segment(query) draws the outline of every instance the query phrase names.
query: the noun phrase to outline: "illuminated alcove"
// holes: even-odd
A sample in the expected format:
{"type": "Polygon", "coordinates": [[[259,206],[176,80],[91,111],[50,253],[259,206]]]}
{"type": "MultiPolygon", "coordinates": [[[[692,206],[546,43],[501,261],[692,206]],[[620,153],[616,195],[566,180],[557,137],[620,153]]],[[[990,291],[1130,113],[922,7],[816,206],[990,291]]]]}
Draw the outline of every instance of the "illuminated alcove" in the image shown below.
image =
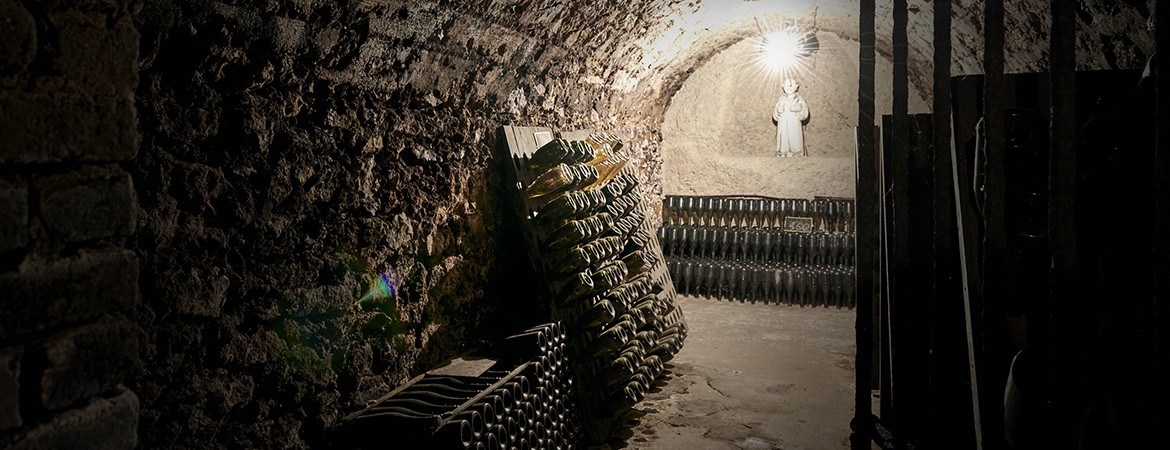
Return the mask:
{"type": "MultiPolygon", "coordinates": [[[[662,128],[663,190],[665,195],[755,195],[779,198],[855,197],[855,130],[857,125],[858,59],[858,42],[833,31],[815,31],[819,47],[809,55],[800,57],[791,73],[800,83],[799,92],[809,106],[810,116],[803,129],[808,156],[784,158],[776,157],[776,126],[770,114],[781,92],[782,74],[768,68],[762,57],[761,39],[751,34],[715,55],[695,70],[671,100],[662,128]]],[[[876,85],[885,88],[876,90],[876,112],[879,116],[891,113],[892,103],[892,62],[879,54],[876,64],[876,85]]],[[[910,89],[909,113],[927,112],[929,108],[918,89],[910,89]]]]}

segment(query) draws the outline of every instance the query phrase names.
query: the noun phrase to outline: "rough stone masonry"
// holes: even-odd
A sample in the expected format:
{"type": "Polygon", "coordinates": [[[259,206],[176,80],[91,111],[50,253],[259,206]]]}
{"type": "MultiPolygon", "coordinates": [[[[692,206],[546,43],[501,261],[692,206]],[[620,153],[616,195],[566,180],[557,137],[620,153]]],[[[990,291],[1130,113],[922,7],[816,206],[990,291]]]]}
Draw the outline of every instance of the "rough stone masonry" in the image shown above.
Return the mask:
{"type": "Polygon", "coordinates": [[[138,148],[137,118],[133,101],[137,82],[138,35],[132,22],[130,1],[62,1],[28,2],[0,0],[0,90],[0,384],[0,446],[19,448],[134,448],[138,441],[139,399],[124,383],[141,370],[140,351],[143,329],[125,316],[139,301],[139,257],[127,247],[127,238],[137,230],[138,203],[133,180],[125,167],[135,158],[138,148]]]}

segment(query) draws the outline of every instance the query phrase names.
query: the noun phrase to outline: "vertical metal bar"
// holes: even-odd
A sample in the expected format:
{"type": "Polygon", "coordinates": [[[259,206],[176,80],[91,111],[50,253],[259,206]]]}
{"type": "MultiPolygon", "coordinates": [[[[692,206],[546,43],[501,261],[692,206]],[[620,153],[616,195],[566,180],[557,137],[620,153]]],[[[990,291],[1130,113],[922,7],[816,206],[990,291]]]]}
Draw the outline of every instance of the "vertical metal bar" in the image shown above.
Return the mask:
{"type": "Polygon", "coordinates": [[[1062,432],[1070,423],[1077,423],[1079,406],[1076,380],[1080,375],[1074,363],[1083,349],[1078,343],[1083,332],[1081,316],[1083,295],[1078,294],[1077,240],[1076,213],[1077,186],[1076,67],[1076,24],[1075,5],[1071,2],[1052,2],[1052,32],[1050,46],[1051,93],[1048,221],[1052,261],[1047,309],[1049,316],[1048,333],[1041,327],[1041,360],[1048,360],[1046,375],[1050,382],[1042,383],[1044,391],[1041,398],[1050,409],[1042,415],[1047,419],[1043,438],[1056,447],[1070,448],[1076,446],[1075,433],[1062,432]],[[1061,373],[1070,369],[1077,373],[1061,373]]]}
{"type": "Polygon", "coordinates": [[[851,448],[855,450],[871,450],[873,428],[871,399],[872,325],[875,271],[877,266],[878,228],[876,207],[880,192],[876,189],[874,120],[875,32],[875,0],[860,0],[859,11],[859,54],[858,125],[856,130],[857,152],[856,222],[857,226],[856,298],[855,415],[851,423],[851,448]]]}

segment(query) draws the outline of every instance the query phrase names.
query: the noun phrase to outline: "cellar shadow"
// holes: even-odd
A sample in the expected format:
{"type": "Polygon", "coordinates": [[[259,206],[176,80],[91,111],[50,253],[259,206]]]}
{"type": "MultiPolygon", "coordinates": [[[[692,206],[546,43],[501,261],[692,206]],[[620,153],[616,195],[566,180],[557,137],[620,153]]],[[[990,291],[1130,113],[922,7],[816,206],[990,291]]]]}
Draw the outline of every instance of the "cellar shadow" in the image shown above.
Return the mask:
{"type": "MultiPolygon", "coordinates": [[[[616,419],[613,429],[603,448],[616,449],[638,448],[638,445],[648,442],[647,438],[639,436],[646,434],[652,434],[653,430],[644,429],[639,432],[634,431],[642,424],[642,418],[650,414],[659,412],[652,403],[647,403],[645,401],[626,411],[616,419]]],[[[674,365],[667,362],[661,375],[647,392],[647,398],[657,397],[674,377],[674,365]]]]}

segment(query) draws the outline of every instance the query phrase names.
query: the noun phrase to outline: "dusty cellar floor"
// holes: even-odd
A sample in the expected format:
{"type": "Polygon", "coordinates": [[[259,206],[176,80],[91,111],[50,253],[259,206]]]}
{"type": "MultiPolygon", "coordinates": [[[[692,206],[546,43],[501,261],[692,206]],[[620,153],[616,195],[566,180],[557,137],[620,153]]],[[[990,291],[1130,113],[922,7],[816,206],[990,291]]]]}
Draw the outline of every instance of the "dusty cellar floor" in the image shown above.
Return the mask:
{"type": "Polygon", "coordinates": [[[853,310],[752,303],[680,296],[678,300],[690,329],[682,349],[671,362],[666,375],[649,394],[630,411],[616,428],[608,442],[591,450],[628,449],[771,449],[848,450],[849,423],[853,415],[855,337],[853,310]]]}

